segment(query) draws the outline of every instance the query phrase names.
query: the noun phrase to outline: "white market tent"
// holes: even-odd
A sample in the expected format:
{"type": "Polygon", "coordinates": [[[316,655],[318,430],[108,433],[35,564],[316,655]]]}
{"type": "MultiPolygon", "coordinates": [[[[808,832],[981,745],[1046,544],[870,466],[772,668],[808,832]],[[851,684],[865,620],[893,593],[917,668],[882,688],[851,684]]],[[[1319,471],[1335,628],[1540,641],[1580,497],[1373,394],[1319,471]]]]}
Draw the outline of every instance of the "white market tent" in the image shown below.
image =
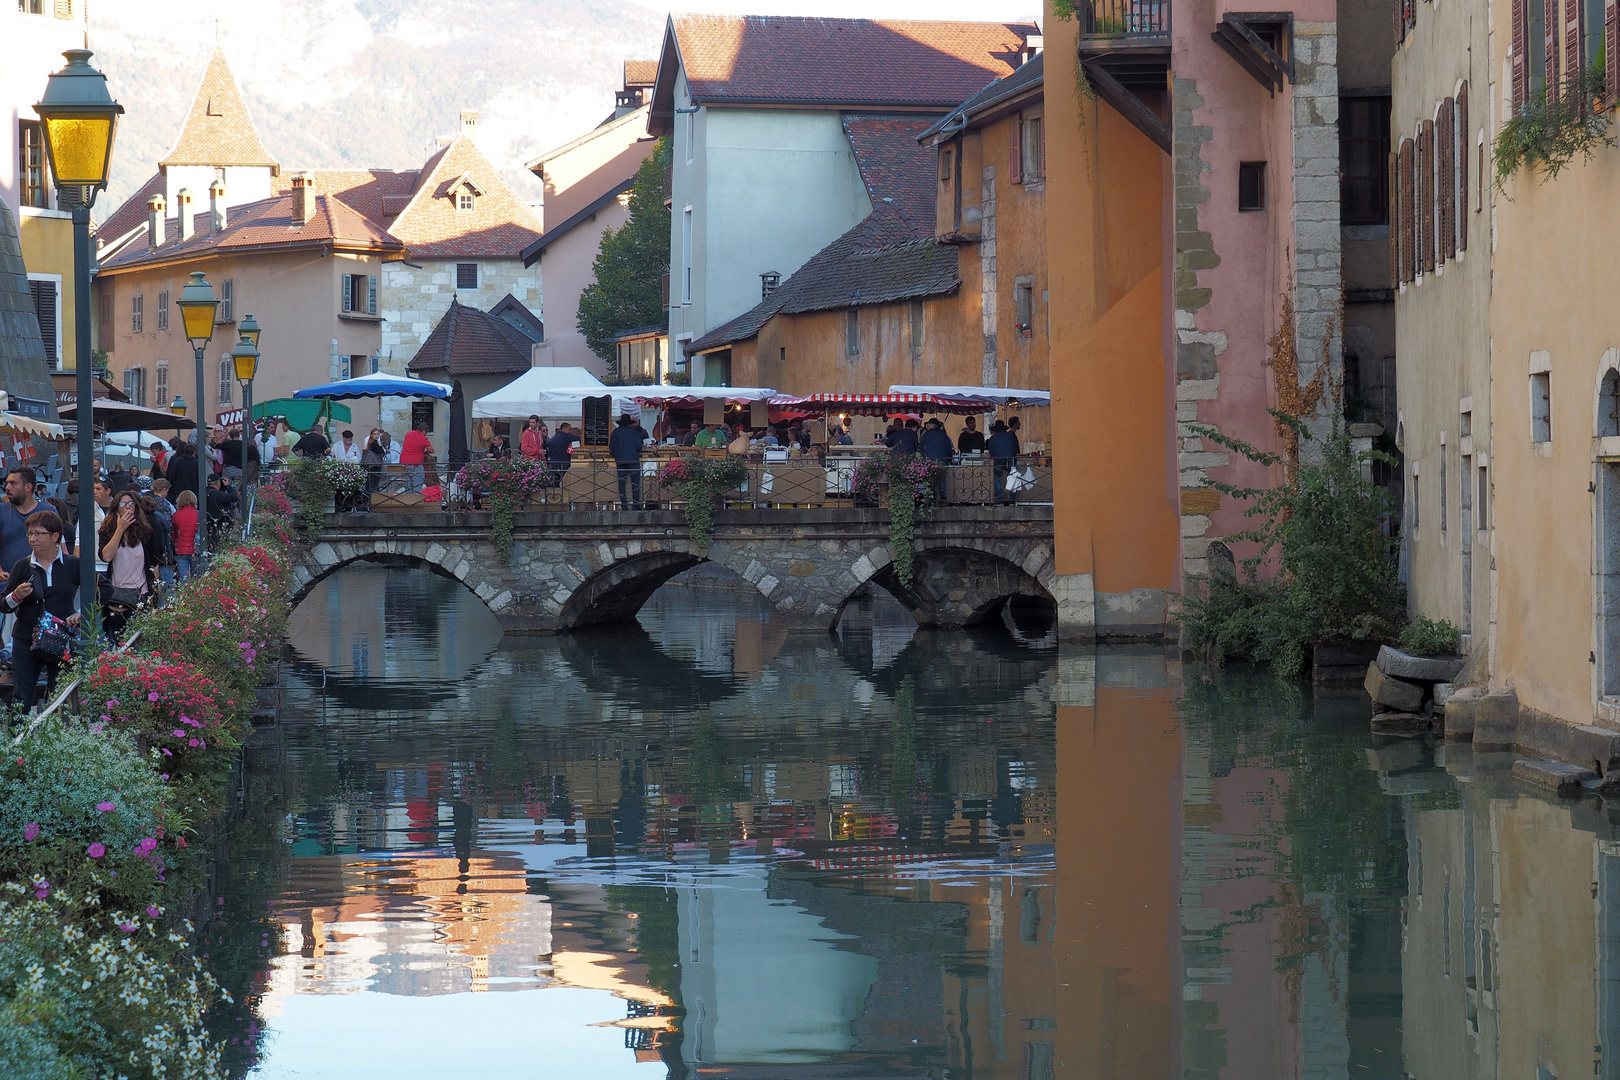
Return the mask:
{"type": "Polygon", "coordinates": [[[928,394],[942,396],[978,397],[987,399],[999,405],[1050,406],[1050,391],[989,386],[932,386],[895,384],[888,388],[890,394],[928,394]]]}
{"type": "Polygon", "coordinates": [[[474,418],[521,419],[537,414],[553,429],[560,420],[578,424],[581,419],[580,401],[587,396],[599,396],[610,391],[584,367],[537,367],[529,369],[512,382],[489,394],[474,400],[471,411],[474,418]]]}

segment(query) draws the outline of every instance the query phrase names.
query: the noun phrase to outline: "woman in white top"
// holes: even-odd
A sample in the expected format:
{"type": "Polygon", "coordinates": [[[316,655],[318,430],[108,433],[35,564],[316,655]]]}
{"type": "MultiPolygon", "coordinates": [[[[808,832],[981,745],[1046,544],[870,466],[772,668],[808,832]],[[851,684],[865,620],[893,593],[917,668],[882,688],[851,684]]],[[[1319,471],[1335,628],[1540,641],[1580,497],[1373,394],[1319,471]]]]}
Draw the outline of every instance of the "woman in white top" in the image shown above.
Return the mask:
{"type": "Polygon", "coordinates": [[[157,550],[152,529],[133,492],[125,491],[116,496],[99,529],[100,556],[108,565],[108,574],[101,598],[105,608],[104,629],[115,641],[134,607],[144,601],[150,593],[151,572],[157,561],[157,550]],[[135,604],[125,602],[126,597],[135,597],[135,604]]]}

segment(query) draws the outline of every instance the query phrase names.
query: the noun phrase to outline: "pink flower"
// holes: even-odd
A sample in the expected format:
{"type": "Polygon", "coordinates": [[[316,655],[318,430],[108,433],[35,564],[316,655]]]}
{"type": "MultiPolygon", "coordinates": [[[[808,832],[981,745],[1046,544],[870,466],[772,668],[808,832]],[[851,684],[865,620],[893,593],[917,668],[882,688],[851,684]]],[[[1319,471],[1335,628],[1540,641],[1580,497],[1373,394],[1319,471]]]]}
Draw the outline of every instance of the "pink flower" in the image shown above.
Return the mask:
{"type": "Polygon", "coordinates": [[[42,878],[35,880],[35,898],[41,900],[46,899],[49,895],[51,887],[49,882],[42,878]]]}
{"type": "Polygon", "coordinates": [[[24,830],[25,841],[33,841],[39,836],[41,829],[40,825],[36,822],[30,822],[25,825],[24,830]]]}
{"type": "Polygon", "coordinates": [[[115,805],[109,801],[103,801],[105,802],[98,803],[95,808],[100,812],[106,813],[115,810],[115,805]]]}
{"type": "Polygon", "coordinates": [[[160,909],[153,905],[148,905],[146,911],[149,917],[156,918],[160,916],[160,909]]]}
{"type": "Polygon", "coordinates": [[[105,855],[106,850],[103,844],[99,842],[92,842],[87,849],[87,854],[92,858],[99,858],[105,855]]]}
{"type": "Polygon", "coordinates": [[[137,924],[126,922],[118,924],[121,931],[127,934],[134,933],[138,928],[137,924]]]}
{"type": "Polygon", "coordinates": [[[188,745],[191,747],[199,747],[199,740],[193,738],[189,740],[188,745]]]}
{"type": "Polygon", "coordinates": [[[187,842],[184,837],[177,837],[176,839],[179,847],[184,848],[188,847],[187,842]]]}
{"type": "Polygon", "coordinates": [[[153,692],[149,692],[148,697],[148,702],[158,702],[160,699],[160,695],[155,691],[153,692]]]}
{"type": "Polygon", "coordinates": [[[181,729],[174,729],[172,733],[174,737],[179,738],[185,737],[185,732],[181,729]]]}

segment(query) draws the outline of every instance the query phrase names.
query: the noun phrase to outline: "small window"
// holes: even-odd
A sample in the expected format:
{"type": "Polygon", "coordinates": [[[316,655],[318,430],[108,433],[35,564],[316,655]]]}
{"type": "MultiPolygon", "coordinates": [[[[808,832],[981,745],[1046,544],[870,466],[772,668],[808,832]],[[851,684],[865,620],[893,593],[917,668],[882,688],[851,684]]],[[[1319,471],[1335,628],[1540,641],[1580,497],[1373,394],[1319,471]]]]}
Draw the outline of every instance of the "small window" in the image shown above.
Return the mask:
{"type": "Polygon", "coordinates": [[[368,358],[368,363],[367,370],[369,374],[375,374],[379,372],[380,368],[380,358],[374,355],[368,358]]]}
{"type": "Polygon", "coordinates": [[[954,147],[946,146],[941,148],[939,159],[939,178],[942,183],[952,180],[954,173],[954,147]]]}
{"type": "Polygon", "coordinates": [[[20,120],[19,125],[19,180],[21,205],[30,207],[45,208],[48,204],[45,176],[45,162],[41,126],[38,121],[20,120]]]}
{"type": "Polygon", "coordinates": [[[1479,532],[1488,530],[1487,501],[1489,487],[1488,480],[1488,466],[1480,465],[1477,469],[1477,487],[1475,501],[1476,528],[1479,532]]]}
{"type": "Polygon", "coordinates": [[[695,129],[695,106],[688,106],[688,111],[684,112],[685,159],[688,164],[692,163],[694,159],[695,129]]]}
{"type": "Polygon", "coordinates": [[[227,355],[221,359],[218,370],[219,380],[219,387],[218,402],[221,407],[229,405],[233,402],[234,397],[235,373],[234,361],[227,355]]]}
{"type": "Polygon", "coordinates": [[[860,351],[859,324],[859,316],[858,309],[852,308],[846,311],[846,355],[852,357],[857,356],[860,351]]]}
{"type": "Polygon", "coordinates": [[[133,367],[125,370],[124,375],[124,392],[131,403],[142,407],[146,407],[146,373],[143,367],[133,367]]]}
{"type": "MultiPolygon", "coordinates": [[[[168,331],[169,324],[170,291],[165,289],[158,293],[156,317],[157,329],[161,331],[168,331]]],[[[167,399],[160,389],[158,399],[167,399]]]]}
{"type": "Polygon", "coordinates": [[[358,274],[343,274],[340,292],[341,310],[346,313],[376,314],[377,277],[358,274]]]}
{"type": "Polygon", "coordinates": [[[110,282],[102,286],[100,310],[100,320],[108,329],[107,333],[111,334],[111,325],[114,320],[113,291],[110,282]]]}
{"type": "Polygon", "coordinates": [[[924,321],[924,304],[922,300],[913,300],[910,304],[910,340],[911,352],[914,357],[920,357],[923,351],[925,326],[924,321]]]}
{"type": "Polygon", "coordinates": [[[224,279],[221,284],[220,301],[218,320],[225,323],[234,323],[234,279],[224,279]]]}
{"type": "Polygon", "coordinates": [[[1461,411],[1460,418],[1459,436],[1463,438],[1469,438],[1472,434],[1472,426],[1471,411],[1461,411]]]}
{"type": "Polygon", "coordinates": [[[155,400],[158,408],[165,408],[170,401],[169,390],[169,366],[166,360],[158,360],[155,366],[155,400]]]}
{"type": "Polygon", "coordinates": [[[1021,120],[1020,143],[1022,180],[1027,183],[1040,181],[1044,175],[1044,157],[1043,122],[1040,117],[1021,120]]]}
{"type": "Polygon", "coordinates": [[[475,210],[475,197],[473,193],[464,189],[458,192],[456,204],[458,211],[469,212],[475,210]]]}
{"type": "Polygon", "coordinates": [[[1439,512],[1440,516],[1440,529],[1443,539],[1447,531],[1449,514],[1448,497],[1449,489],[1448,485],[1449,465],[1446,442],[1442,439],[1440,446],[1439,512]]]}
{"type": "Polygon", "coordinates": [[[340,356],[340,369],[339,378],[343,380],[347,380],[353,377],[353,363],[354,357],[347,355],[340,356]]]}
{"type": "Polygon", "coordinates": [[[1346,225],[1380,225],[1388,222],[1389,199],[1388,192],[1390,138],[1389,134],[1390,96],[1342,98],[1340,104],[1341,184],[1341,222],[1346,225]]]}
{"type": "Polygon", "coordinates": [[[1600,437],[1620,437],[1620,372],[1612,368],[1606,372],[1601,384],[1598,420],[1598,433],[1600,437]]]}
{"type": "Polygon", "coordinates": [[[1530,374],[1531,417],[1532,421],[1532,441],[1538,443],[1551,442],[1550,391],[1550,371],[1530,374]]]}
{"type": "Polygon", "coordinates": [[[61,19],[71,19],[73,16],[73,0],[56,0],[55,7],[56,16],[61,19]]]}
{"type": "Polygon", "coordinates": [[[59,367],[61,359],[60,334],[60,299],[58,282],[53,279],[40,279],[30,277],[27,282],[40,330],[46,356],[52,367],[59,367]]]}
{"type": "Polygon", "coordinates": [[[1412,469],[1411,486],[1410,528],[1413,535],[1417,535],[1420,525],[1421,504],[1420,485],[1420,475],[1415,462],[1412,469]]]}
{"type": "Polygon", "coordinates": [[[1015,284],[1015,304],[1016,332],[1021,337],[1031,337],[1032,333],[1033,282],[1020,281],[1015,284]]]}
{"type": "Polygon", "coordinates": [[[474,290],[478,288],[479,282],[479,268],[477,263],[457,263],[456,268],[456,289],[461,290],[474,290]]]}
{"type": "Polygon", "coordinates": [[[40,15],[45,13],[45,0],[18,0],[18,9],[20,13],[40,15]]]}
{"type": "Polygon", "coordinates": [[[132,299],[132,332],[138,334],[143,332],[144,322],[144,294],[137,294],[132,299]]]}
{"type": "Polygon", "coordinates": [[[1238,190],[1238,211],[1243,212],[1257,212],[1264,211],[1266,207],[1266,162],[1244,162],[1240,164],[1238,190]]]}

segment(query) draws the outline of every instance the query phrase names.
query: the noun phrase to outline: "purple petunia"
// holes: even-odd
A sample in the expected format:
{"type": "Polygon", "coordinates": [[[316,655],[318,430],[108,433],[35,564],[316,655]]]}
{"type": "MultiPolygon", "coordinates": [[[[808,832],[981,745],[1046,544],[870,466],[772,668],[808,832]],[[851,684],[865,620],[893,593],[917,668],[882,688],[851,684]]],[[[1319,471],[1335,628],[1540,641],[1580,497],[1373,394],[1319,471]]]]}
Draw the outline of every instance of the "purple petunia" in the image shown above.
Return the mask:
{"type": "Polygon", "coordinates": [[[185,732],[181,729],[174,729],[172,733],[174,737],[179,738],[185,737],[185,732]]]}
{"type": "Polygon", "coordinates": [[[149,702],[158,702],[160,699],[160,694],[154,691],[149,693],[147,698],[149,702]]]}
{"type": "Polygon", "coordinates": [[[99,858],[105,855],[106,850],[103,844],[99,842],[92,842],[87,849],[87,854],[92,858],[99,858]]]}
{"type": "Polygon", "coordinates": [[[25,841],[33,841],[40,835],[41,828],[38,822],[28,822],[24,828],[25,841]]]}
{"type": "Polygon", "coordinates": [[[95,808],[100,812],[106,813],[115,810],[115,805],[110,801],[103,801],[105,802],[98,803],[95,808]]]}
{"type": "Polygon", "coordinates": [[[137,924],[126,922],[118,924],[121,931],[127,934],[134,933],[138,928],[137,924]]]}

